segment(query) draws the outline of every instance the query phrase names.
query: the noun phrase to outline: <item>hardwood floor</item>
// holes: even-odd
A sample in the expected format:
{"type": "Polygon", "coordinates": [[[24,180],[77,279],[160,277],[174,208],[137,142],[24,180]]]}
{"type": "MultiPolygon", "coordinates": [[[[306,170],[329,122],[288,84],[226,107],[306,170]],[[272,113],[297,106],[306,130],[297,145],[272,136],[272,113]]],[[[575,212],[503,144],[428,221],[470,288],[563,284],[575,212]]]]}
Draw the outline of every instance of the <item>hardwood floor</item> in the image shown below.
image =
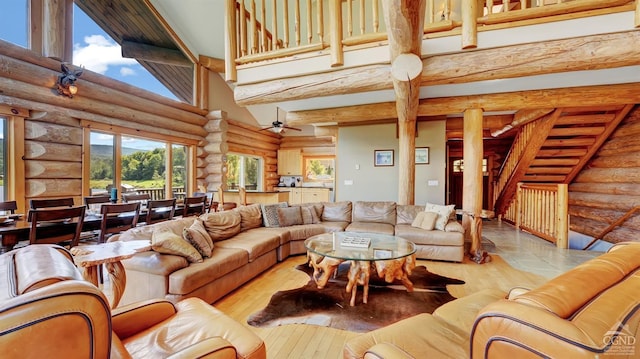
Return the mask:
{"type": "MultiPolygon", "coordinates": [[[[293,267],[306,261],[306,255],[297,255],[289,258],[217,302],[213,305],[245,325],[261,337],[266,342],[268,358],[341,358],[343,343],[359,333],[357,333],[310,325],[287,325],[274,328],[256,328],[246,324],[247,316],[267,305],[271,295],[277,291],[297,288],[308,282],[308,276],[293,267]]],[[[450,293],[455,297],[461,297],[485,288],[498,288],[506,291],[516,285],[530,287],[534,287],[546,281],[545,277],[512,268],[496,254],[493,261],[484,265],[479,265],[469,261],[457,263],[418,261],[417,265],[424,265],[432,272],[464,280],[466,284],[449,286],[450,293]]]]}

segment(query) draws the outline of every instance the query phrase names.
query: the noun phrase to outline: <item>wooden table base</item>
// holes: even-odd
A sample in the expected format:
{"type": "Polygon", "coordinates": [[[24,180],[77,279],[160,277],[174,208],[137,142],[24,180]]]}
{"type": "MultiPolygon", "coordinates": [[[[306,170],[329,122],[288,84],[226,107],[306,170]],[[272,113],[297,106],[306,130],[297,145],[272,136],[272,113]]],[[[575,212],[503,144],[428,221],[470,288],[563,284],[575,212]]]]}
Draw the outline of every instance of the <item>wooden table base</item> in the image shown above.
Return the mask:
{"type": "MultiPolygon", "coordinates": [[[[413,284],[408,277],[415,266],[415,254],[409,256],[397,259],[373,261],[373,264],[379,277],[383,279],[388,283],[392,283],[396,279],[400,280],[410,293],[413,291],[413,284]]],[[[369,283],[372,266],[372,261],[363,261],[351,260],[348,275],[348,282],[346,288],[347,293],[351,293],[350,305],[355,307],[355,302],[358,284],[363,287],[363,304],[368,303],[369,283]]],[[[319,289],[324,288],[330,279],[336,272],[338,267],[344,260],[322,256],[312,252],[308,252],[307,257],[309,261],[309,266],[313,268],[313,278],[319,289]]]]}

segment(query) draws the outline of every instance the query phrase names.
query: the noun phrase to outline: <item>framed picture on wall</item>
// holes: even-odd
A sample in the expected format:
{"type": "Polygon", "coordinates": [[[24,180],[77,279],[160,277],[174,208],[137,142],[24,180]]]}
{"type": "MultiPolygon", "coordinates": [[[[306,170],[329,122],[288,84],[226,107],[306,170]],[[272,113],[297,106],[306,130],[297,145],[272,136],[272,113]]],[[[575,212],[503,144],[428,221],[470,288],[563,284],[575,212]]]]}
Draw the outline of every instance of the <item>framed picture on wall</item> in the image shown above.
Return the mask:
{"type": "Polygon", "coordinates": [[[429,164],[429,147],[417,147],[415,150],[415,164],[429,164]]]}
{"type": "Polygon", "coordinates": [[[394,150],[374,150],[374,166],[378,167],[379,166],[394,166],[394,150]]]}

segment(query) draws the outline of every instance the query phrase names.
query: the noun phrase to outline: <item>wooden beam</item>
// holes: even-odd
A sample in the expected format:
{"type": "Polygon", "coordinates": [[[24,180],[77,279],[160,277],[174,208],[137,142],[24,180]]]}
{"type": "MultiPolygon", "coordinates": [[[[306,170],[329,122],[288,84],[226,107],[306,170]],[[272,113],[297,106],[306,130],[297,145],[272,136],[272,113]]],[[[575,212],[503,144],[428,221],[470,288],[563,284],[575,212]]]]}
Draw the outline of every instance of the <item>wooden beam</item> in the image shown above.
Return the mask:
{"type": "Polygon", "coordinates": [[[514,128],[536,120],[549,113],[554,110],[550,108],[543,108],[545,109],[522,110],[518,111],[515,115],[512,122],[506,125],[500,129],[496,131],[492,131],[492,137],[498,137],[502,134],[514,128]]]}
{"type": "MultiPolygon", "coordinates": [[[[635,103],[640,103],[639,83],[620,84],[523,91],[504,93],[425,99],[420,100],[420,106],[418,110],[418,116],[436,116],[462,113],[466,107],[472,107],[483,108],[485,112],[494,111],[511,111],[519,109],[530,109],[571,107],[609,105],[616,104],[623,105],[635,103]]],[[[348,123],[380,120],[394,118],[395,106],[393,102],[382,103],[316,110],[300,111],[288,111],[286,117],[286,122],[290,125],[314,124],[328,122],[348,123]]]]}
{"type": "Polygon", "coordinates": [[[162,64],[190,68],[194,64],[179,50],[159,47],[153,45],[123,40],[121,44],[121,50],[123,58],[133,58],[139,60],[162,64]]]}
{"type": "MultiPolygon", "coordinates": [[[[637,65],[640,61],[640,52],[629,51],[628,48],[640,48],[640,31],[626,32],[557,40],[540,43],[531,43],[459,53],[436,55],[424,59],[420,86],[462,83],[576,71],[604,69],[637,65]]],[[[373,65],[336,71],[236,86],[234,92],[235,101],[241,106],[303,99],[321,96],[355,93],[367,91],[391,89],[393,85],[391,78],[391,69],[389,64],[373,65]]],[[[538,108],[549,108],[543,105],[538,108]]]]}
{"type": "Polygon", "coordinates": [[[224,59],[220,59],[207,56],[203,55],[199,55],[199,61],[201,65],[213,72],[218,73],[224,73],[225,71],[225,63],[224,59]]]}

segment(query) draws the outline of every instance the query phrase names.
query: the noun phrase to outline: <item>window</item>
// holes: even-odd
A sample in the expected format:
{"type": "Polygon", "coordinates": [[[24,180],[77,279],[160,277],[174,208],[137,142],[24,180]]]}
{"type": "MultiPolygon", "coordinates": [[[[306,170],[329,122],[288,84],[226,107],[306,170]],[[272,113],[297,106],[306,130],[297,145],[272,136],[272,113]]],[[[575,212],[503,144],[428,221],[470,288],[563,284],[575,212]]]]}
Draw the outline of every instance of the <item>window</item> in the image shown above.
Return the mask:
{"type": "Polygon", "coordinates": [[[311,182],[333,183],[335,174],[335,161],[334,157],[304,157],[303,166],[303,170],[305,174],[303,181],[306,183],[311,182]]]}
{"type": "Polygon", "coordinates": [[[254,157],[246,155],[236,154],[227,154],[227,188],[230,190],[236,190],[240,187],[244,187],[248,191],[252,191],[261,190],[262,174],[262,159],[258,157],[254,157]]]}
{"type": "Polygon", "coordinates": [[[164,141],[97,131],[90,131],[90,181],[89,186],[91,195],[108,193],[112,187],[119,185],[119,196],[124,192],[148,193],[154,199],[159,199],[175,197],[182,198],[188,193],[189,181],[188,151],[189,145],[168,143],[164,141]],[[171,171],[166,170],[168,156],[171,156],[171,171]],[[167,194],[167,183],[171,180],[170,194],[167,194]]]}
{"type": "MultiPolygon", "coordinates": [[[[459,173],[463,172],[464,165],[464,161],[462,159],[458,159],[453,161],[453,172],[455,173],[459,173]]],[[[482,171],[484,175],[488,175],[488,162],[486,158],[484,158],[482,164],[482,171]]]]}

